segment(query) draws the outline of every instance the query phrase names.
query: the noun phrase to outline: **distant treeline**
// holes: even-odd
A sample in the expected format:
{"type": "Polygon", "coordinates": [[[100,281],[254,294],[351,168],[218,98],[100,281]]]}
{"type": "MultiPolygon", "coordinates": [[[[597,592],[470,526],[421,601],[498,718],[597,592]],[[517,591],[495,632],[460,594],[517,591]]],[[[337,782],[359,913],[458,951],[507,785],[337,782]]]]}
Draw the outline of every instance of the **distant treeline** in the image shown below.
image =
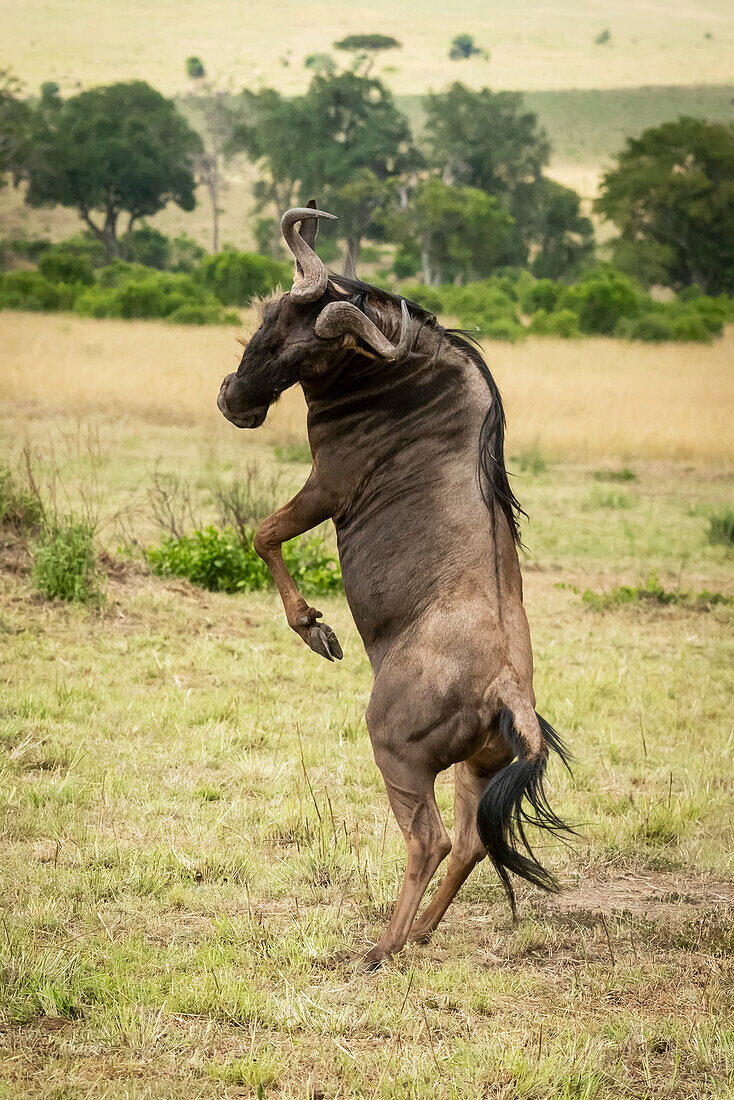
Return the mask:
{"type": "MultiPolygon", "coordinates": [[[[201,322],[225,320],[224,305],[238,304],[284,280],[278,214],[312,197],[338,216],[337,237],[321,242],[323,258],[353,272],[361,260],[377,261],[374,279],[394,285],[417,279],[428,288],[482,284],[467,308],[460,293],[443,292],[443,310],[481,320],[480,331],[513,339],[527,330],[569,335],[579,332],[603,331],[649,339],[711,337],[713,316],[727,312],[722,304],[710,308],[704,329],[697,323],[706,311],[699,299],[734,293],[734,208],[727,189],[734,174],[734,128],[683,117],[630,138],[603,179],[596,212],[616,225],[619,235],[598,254],[591,221],[582,213],[579,195],[546,176],[551,150],[546,134],[518,93],[470,90],[459,83],[423,99],[424,123],[419,141],[385,85],[366,71],[317,72],[305,94],[286,99],[273,89],[232,94],[209,81],[200,63],[181,108],[142,81],[115,84],[62,98],[55,84],[45,84],[37,100],[26,99],[9,73],[0,77],[0,178],[24,184],[29,205],[60,205],[75,208],[101,253],[83,255],[82,239],[40,256],[38,272],[16,271],[3,275],[0,302],[20,308],[70,308],[93,316],[159,316],[201,322]],[[245,155],[256,168],[254,231],[258,255],[220,250],[218,218],[231,160],[245,155]],[[212,256],[194,255],[192,241],[168,241],[144,223],[171,201],[188,211],[195,205],[197,184],[205,186],[212,210],[212,256]],[[508,279],[519,287],[523,279],[561,287],[551,306],[499,308],[499,294],[520,303],[523,292],[508,293],[508,279]],[[596,326],[581,299],[600,286],[620,303],[613,325],[596,326]],[[656,284],[684,293],[684,302],[655,303],[645,291],[656,284]],[[230,280],[245,288],[235,294],[221,288],[230,280]],[[142,271],[140,265],[165,271],[158,277],[142,271]]],[[[11,266],[20,249],[5,249],[11,266]]]]}

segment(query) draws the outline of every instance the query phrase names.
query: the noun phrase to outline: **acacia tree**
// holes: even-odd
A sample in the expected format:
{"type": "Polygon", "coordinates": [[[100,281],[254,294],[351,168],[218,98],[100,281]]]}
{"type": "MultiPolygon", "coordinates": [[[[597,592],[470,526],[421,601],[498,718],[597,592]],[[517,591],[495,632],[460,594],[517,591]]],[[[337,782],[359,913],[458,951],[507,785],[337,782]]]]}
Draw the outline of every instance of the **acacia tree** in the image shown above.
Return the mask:
{"type": "Polygon", "coordinates": [[[604,175],[596,209],[619,227],[628,264],[633,265],[636,249],[647,262],[652,254],[675,288],[698,283],[708,294],[734,291],[734,126],[682,117],[675,121],[644,131],[639,138],[628,139],[626,146],[616,157],[617,164],[604,175]]]}
{"type": "Polygon", "coordinates": [[[350,52],[354,54],[354,71],[363,67],[363,75],[369,77],[378,54],[387,50],[401,48],[401,44],[395,37],[378,34],[349,35],[333,44],[336,49],[350,52]]]}
{"type": "Polygon", "coordinates": [[[109,259],[122,254],[118,220],[127,213],[126,233],[130,233],[136,221],[156,213],[172,201],[188,212],[195,206],[194,158],[201,148],[200,140],[172,103],[144,82],[129,82],[100,87],[63,100],[53,97],[35,110],[32,128],[33,160],[28,169],[29,184],[26,199],[31,206],[61,205],[75,208],[95,236],[104,243],[109,259]]]}

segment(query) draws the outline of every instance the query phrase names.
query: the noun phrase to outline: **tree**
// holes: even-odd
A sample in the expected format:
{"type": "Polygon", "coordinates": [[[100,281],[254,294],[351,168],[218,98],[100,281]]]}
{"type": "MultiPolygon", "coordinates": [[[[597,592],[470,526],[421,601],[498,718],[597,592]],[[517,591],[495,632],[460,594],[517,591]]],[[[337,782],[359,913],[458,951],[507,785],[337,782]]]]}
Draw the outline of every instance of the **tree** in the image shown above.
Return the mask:
{"type": "Polygon", "coordinates": [[[369,192],[369,180],[379,186],[391,178],[414,168],[421,161],[413,145],[409,124],[396,107],[392,95],[379,80],[349,72],[338,75],[316,75],[305,95],[285,101],[275,90],[244,94],[243,114],[250,117],[235,134],[235,140],[259,166],[264,176],[255,190],[262,204],[273,203],[278,213],[297,200],[302,202],[315,195],[322,206],[334,206],[333,212],[340,216],[339,230],[349,241],[349,254],[356,263],[360,241],[371,225],[376,206],[369,192]]]}
{"type": "Polygon", "coordinates": [[[486,277],[493,269],[506,261],[506,252],[511,243],[514,223],[510,214],[495,198],[478,189],[451,185],[434,176],[420,180],[405,210],[394,210],[386,219],[386,228],[408,256],[412,250],[419,249],[423,281],[429,286],[449,281],[462,281],[486,277]]]}
{"type": "Polygon", "coordinates": [[[433,159],[446,181],[481,189],[510,205],[518,185],[539,179],[550,155],[549,142],[534,113],[523,110],[523,99],[521,93],[509,92],[495,93],[488,89],[473,91],[456,81],[446,92],[428,94],[426,101],[426,132],[433,159]]]}
{"type": "Polygon", "coordinates": [[[341,40],[334,43],[335,48],[353,53],[355,71],[364,65],[363,76],[369,76],[378,53],[392,49],[401,48],[401,44],[395,37],[376,34],[367,34],[365,35],[350,35],[341,40]]]}
{"type": "Polygon", "coordinates": [[[186,75],[190,78],[196,80],[203,79],[206,75],[204,66],[200,59],[196,56],[191,56],[186,59],[185,65],[186,75]]]}
{"type": "Polygon", "coordinates": [[[575,277],[592,258],[594,250],[594,232],[592,222],[580,213],[580,196],[574,190],[544,177],[525,188],[521,185],[515,197],[513,208],[516,218],[522,221],[526,237],[531,243],[533,257],[531,266],[533,274],[538,278],[558,279],[575,277]],[[522,205],[523,200],[528,204],[526,209],[522,205]]]}
{"type": "Polygon", "coordinates": [[[31,112],[26,102],[20,98],[21,84],[8,69],[0,69],[0,188],[4,185],[7,176],[11,175],[17,180],[27,157],[30,132],[31,112]]]}
{"type": "Polygon", "coordinates": [[[593,237],[591,223],[580,215],[579,198],[574,192],[550,181],[542,174],[551,154],[549,142],[534,113],[524,110],[522,94],[510,92],[472,91],[457,81],[445,93],[428,95],[426,128],[432,159],[445,181],[480,189],[497,198],[508,210],[514,220],[513,241],[506,261],[513,265],[524,265],[532,255],[540,271],[555,271],[555,276],[572,275],[591,250],[593,237]]]}
{"type": "Polygon", "coordinates": [[[185,107],[201,140],[201,147],[195,154],[194,163],[197,180],[206,188],[209,199],[212,217],[212,250],[215,254],[219,250],[219,219],[221,212],[220,202],[222,194],[227,190],[226,167],[231,157],[232,139],[240,120],[237,102],[227,90],[218,86],[214,80],[205,78],[203,67],[201,77],[196,77],[193,92],[185,101],[185,107]]]}
{"type": "Polygon", "coordinates": [[[464,33],[458,35],[452,40],[449,52],[449,58],[453,60],[458,60],[467,59],[477,55],[484,56],[485,59],[489,60],[489,52],[476,46],[472,35],[464,33]]]}
{"type": "Polygon", "coordinates": [[[616,165],[604,175],[596,209],[619,228],[622,240],[631,244],[653,243],[664,247],[655,253],[659,262],[667,260],[667,281],[676,288],[698,283],[709,295],[734,291],[734,126],[681,117],[676,121],[646,130],[639,138],[628,139],[626,146],[616,157],[616,165]]]}
{"type": "Polygon", "coordinates": [[[129,82],[100,87],[60,101],[56,96],[50,104],[41,102],[34,113],[32,127],[34,160],[28,170],[29,184],[26,200],[31,206],[61,205],[75,208],[95,236],[104,243],[109,258],[122,254],[117,225],[123,212],[128,215],[127,233],[140,218],[155,214],[172,200],[185,210],[192,210],[195,204],[194,157],[201,147],[200,140],[171,102],[144,82],[129,82]]]}

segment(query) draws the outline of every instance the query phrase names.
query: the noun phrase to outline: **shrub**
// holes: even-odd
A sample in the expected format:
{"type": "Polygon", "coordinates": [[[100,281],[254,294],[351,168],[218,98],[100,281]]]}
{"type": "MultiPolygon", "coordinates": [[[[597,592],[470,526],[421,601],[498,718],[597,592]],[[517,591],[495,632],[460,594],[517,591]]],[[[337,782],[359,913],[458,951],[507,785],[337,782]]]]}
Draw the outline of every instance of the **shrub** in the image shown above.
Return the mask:
{"type": "Polygon", "coordinates": [[[729,546],[734,546],[734,509],[726,509],[721,512],[716,514],[712,514],[709,518],[708,541],[713,545],[719,544],[729,546]]]}
{"type": "Polygon", "coordinates": [[[151,271],[142,264],[116,259],[110,263],[103,266],[97,273],[97,282],[99,286],[104,288],[117,287],[128,281],[140,281],[147,278],[151,275],[151,271]]]}
{"type": "Polygon", "coordinates": [[[548,313],[545,309],[540,309],[532,316],[528,331],[536,335],[556,336],[562,338],[572,338],[580,336],[579,317],[571,310],[561,310],[548,313]]]}
{"type": "Polygon", "coordinates": [[[656,575],[651,574],[643,586],[631,586],[623,585],[614,587],[610,592],[597,593],[590,589],[583,591],[581,595],[582,601],[597,611],[602,611],[633,603],[645,603],[662,606],[673,605],[682,605],[696,610],[707,611],[717,605],[729,605],[734,603],[734,598],[720,593],[704,590],[699,593],[687,592],[679,590],[666,590],[660,583],[656,575]]]}
{"type": "Polygon", "coordinates": [[[131,319],[167,319],[174,323],[211,324],[218,323],[239,323],[239,316],[223,310],[218,300],[188,275],[181,273],[155,272],[140,265],[117,261],[99,273],[100,285],[88,288],[80,295],[75,304],[74,310],[84,316],[131,319]]]}
{"type": "Polygon", "coordinates": [[[99,577],[91,527],[87,524],[68,518],[42,531],[32,548],[33,562],[31,580],[36,589],[46,598],[78,602],[98,601],[100,597],[99,577]]]}
{"type": "Polygon", "coordinates": [[[37,271],[17,270],[0,274],[0,309],[15,309],[33,311],[49,311],[72,308],[77,291],[73,287],[52,283],[37,271]]]}
{"type": "MultiPolygon", "coordinates": [[[[145,555],[155,574],[186,577],[194,584],[209,590],[232,593],[264,589],[273,583],[269,571],[252,547],[253,530],[249,532],[246,542],[230,526],[221,530],[211,526],[180,537],[164,536],[159,546],[147,548],[145,555]]],[[[325,548],[323,539],[317,536],[304,536],[283,545],[283,555],[292,576],[304,594],[321,594],[341,590],[341,575],[337,558],[325,548]]]]}
{"type": "Polygon", "coordinates": [[[172,254],[172,245],[170,239],[156,229],[148,226],[142,226],[125,236],[124,247],[128,260],[159,270],[165,270],[170,266],[172,254]]]}
{"type": "Polygon", "coordinates": [[[535,314],[539,309],[549,313],[555,310],[558,300],[565,288],[547,277],[536,281],[524,287],[521,296],[521,308],[525,314],[535,314]]]}
{"type": "Polygon", "coordinates": [[[45,251],[39,260],[38,267],[40,274],[50,282],[55,283],[90,285],[94,283],[94,274],[92,265],[88,258],[77,254],[63,245],[55,245],[45,251]]]}
{"type": "Polygon", "coordinates": [[[116,288],[110,288],[95,286],[87,289],[80,294],[74,305],[74,311],[82,316],[97,318],[121,318],[121,311],[116,288]]]}
{"type": "Polygon", "coordinates": [[[185,65],[186,75],[192,79],[201,79],[205,77],[205,69],[200,59],[196,56],[191,56],[186,59],[185,65]]]}
{"type": "Polygon", "coordinates": [[[675,339],[671,319],[662,313],[652,312],[636,318],[623,318],[618,321],[613,334],[624,339],[648,342],[662,342],[675,339]]]}
{"type": "Polygon", "coordinates": [[[481,335],[488,339],[505,341],[514,343],[524,338],[526,331],[515,319],[508,317],[498,317],[483,321],[478,325],[481,335]]]}
{"type": "Polygon", "coordinates": [[[392,269],[395,275],[401,279],[410,278],[416,276],[420,269],[420,258],[416,253],[401,246],[397,248],[393,261],[392,269]]]}
{"type": "Polygon", "coordinates": [[[179,306],[167,317],[168,323],[198,325],[219,324],[224,323],[238,325],[242,322],[239,314],[232,311],[223,311],[219,302],[210,304],[203,304],[187,303],[179,306]]]}
{"type": "Polygon", "coordinates": [[[175,272],[181,272],[191,274],[200,263],[205,253],[204,249],[184,233],[171,241],[171,250],[170,269],[175,272]]]}
{"type": "Polygon", "coordinates": [[[435,287],[426,286],[425,284],[418,283],[405,285],[402,289],[402,293],[405,298],[414,302],[424,309],[432,313],[438,314],[444,311],[444,302],[441,290],[435,287]]]}
{"type": "Polygon", "coordinates": [[[570,309],[577,313],[581,332],[588,334],[611,335],[621,319],[637,317],[641,311],[640,295],[631,279],[610,267],[596,269],[575,285],[567,288],[557,301],[558,309],[570,309]]]}
{"type": "Polygon", "coordinates": [[[289,285],[292,278],[290,265],[253,253],[246,253],[229,249],[215,255],[206,257],[202,263],[200,271],[203,284],[225,305],[246,305],[257,295],[270,293],[278,284],[289,285]]]}

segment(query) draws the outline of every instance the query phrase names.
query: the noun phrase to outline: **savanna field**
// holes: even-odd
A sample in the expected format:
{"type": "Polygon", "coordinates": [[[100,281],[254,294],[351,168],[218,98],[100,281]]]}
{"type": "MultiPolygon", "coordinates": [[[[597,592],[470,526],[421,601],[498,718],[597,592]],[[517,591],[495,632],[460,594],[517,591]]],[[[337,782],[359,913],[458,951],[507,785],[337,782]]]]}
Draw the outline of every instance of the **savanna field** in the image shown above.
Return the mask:
{"type": "MultiPolygon", "coordinates": [[[[219,381],[236,363],[237,346],[230,331],[6,312],[0,354],[1,460],[62,510],[94,517],[102,568],[100,605],[45,600],[34,591],[21,538],[4,528],[0,561],[1,759],[0,1098],[346,1097],[482,1098],[729,1097],[734,1083],[732,1008],[732,721],[734,558],[725,515],[731,516],[734,454],[731,430],[733,329],[713,345],[633,345],[604,338],[486,345],[487,360],[505,395],[512,485],[531,518],[523,525],[525,600],[534,640],[538,707],[567,739],[576,758],[572,777],[552,764],[551,804],[580,829],[571,849],[539,842],[565,888],[558,898],[520,887],[520,923],[513,925],[498,879],[484,863],[474,872],[428,946],[412,946],[376,974],[360,975],[339,953],[364,951],[382,932],[403,871],[404,848],[372,756],[363,716],[370,689],[370,669],[342,595],[315,599],[345,648],[341,665],[321,661],[289,631],[273,590],[228,596],[150,572],[141,549],[161,541],[161,487],[182,527],[213,520],[218,486],[245,480],[271,508],[293,495],[308,473],[304,409],[297,393],[287,394],[258,433],[237,432],[214,407],[219,381]]],[[[453,789],[448,774],[439,781],[439,805],[450,830],[453,789]]]]}

